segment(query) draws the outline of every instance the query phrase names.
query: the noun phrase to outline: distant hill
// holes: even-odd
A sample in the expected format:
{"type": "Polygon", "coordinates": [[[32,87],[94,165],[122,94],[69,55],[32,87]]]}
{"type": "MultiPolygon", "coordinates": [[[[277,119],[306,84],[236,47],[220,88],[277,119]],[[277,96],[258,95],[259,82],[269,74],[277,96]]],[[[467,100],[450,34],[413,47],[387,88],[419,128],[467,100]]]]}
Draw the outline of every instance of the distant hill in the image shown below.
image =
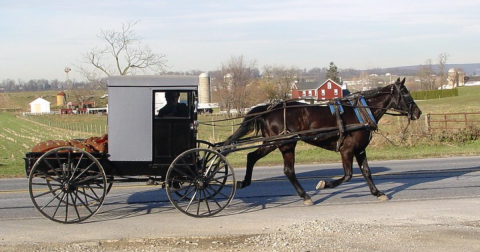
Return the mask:
{"type": "MultiPolygon", "coordinates": [[[[363,70],[371,74],[383,75],[386,73],[388,73],[401,76],[416,75],[422,65],[413,65],[411,66],[405,66],[385,68],[377,68],[375,69],[363,70]]],[[[467,76],[480,75],[480,63],[469,63],[467,64],[446,64],[446,71],[451,68],[461,68],[465,72],[467,76]]],[[[435,72],[438,72],[438,64],[432,65],[435,72]]]]}

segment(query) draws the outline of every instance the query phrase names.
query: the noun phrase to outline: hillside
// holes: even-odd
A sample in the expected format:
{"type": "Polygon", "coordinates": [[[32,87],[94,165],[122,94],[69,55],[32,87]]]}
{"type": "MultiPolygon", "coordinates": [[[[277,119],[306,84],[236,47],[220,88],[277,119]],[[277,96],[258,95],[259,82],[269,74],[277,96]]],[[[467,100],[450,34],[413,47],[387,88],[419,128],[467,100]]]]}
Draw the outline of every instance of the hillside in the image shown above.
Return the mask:
{"type": "MultiPolygon", "coordinates": [[[[59,90],[47,90],[49,91],[25,92],[3,93],[0,93],[0,111],[10,111],[25,112],[30,110],[30,102],[31,102],[40,97],[50,102],[53,110],[56,106],[57,99],[56,96],[59,90]]],[[[95,94],[96,99],[97,107],[101,107],[105,105],[106,101],[105,99],[100,99],[101,95],[103,95],[103,92],[99,92],[95,94]]],[[[73,101],[73,97],[71,98],[67,97],[67,101],[73,101]]]]}
{"type": "Polygon", "coordinates": [[[417,105],[422,109],[424,115],[428,113],[443,113],[466,112],[480,112],[480,86],[474,86],[470,87],[463,87],[459,88],[459,96],[446,98],[429,100],[425,101],[417,101],[417,105]]]}
{"type": "MultiPolygon", "coordinates": [[[[384,76],[387,73],[398,76],[413,76],[417,75],[422,65],[418,65],[402,66],[393,67],[375,68],[371,69],[359,70],[346,69],[340,70],[340,75],[344,78],[359,77],[360,73],[365,72],[369,74],[376,74],[380,76],[384,76]]],[[[445,67],[446,71],[451,68],[456,68],[463,69],[467,76],[480,75],[480,63],[471,63],[467,64],[446,64],[445,67]]],[[[434,72],[438,72],[440,67],[436,64],[432,65],[434,72]]]]}
{"type": "MultiPolygon", "coordinates": [[[[467,76],[476,75],[474,74],[479,75],[480,73],[480,63],[471,63],[467,64],[446,64],[444,69],[457,68],[463,69],[467,76]]],[[[390,69],[411,70],[418,71],[421,66],[422,65],[415,65],[411,66],[405,66],[399,67],[385,68],[386,70],[390,69]]],[[[433,67],[434,71],[438,71],[438,65],[433,65],[433,67]]]]}

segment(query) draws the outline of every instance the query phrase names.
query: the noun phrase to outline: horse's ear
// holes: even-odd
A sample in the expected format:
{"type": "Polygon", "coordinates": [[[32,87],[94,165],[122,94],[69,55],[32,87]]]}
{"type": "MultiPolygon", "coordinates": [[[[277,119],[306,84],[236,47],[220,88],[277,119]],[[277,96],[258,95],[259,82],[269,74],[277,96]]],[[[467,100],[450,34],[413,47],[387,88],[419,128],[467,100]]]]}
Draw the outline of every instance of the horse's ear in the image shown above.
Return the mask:
{"type": "Polygon", "coordinates": [[[400,78],[399,76],[396,82],[400,82],[400,78]]]}
{"type": "Polygon", "coordinates": [[[405,84],[406,78],[405,76],[401,83],[403,86],[405,84]]]}

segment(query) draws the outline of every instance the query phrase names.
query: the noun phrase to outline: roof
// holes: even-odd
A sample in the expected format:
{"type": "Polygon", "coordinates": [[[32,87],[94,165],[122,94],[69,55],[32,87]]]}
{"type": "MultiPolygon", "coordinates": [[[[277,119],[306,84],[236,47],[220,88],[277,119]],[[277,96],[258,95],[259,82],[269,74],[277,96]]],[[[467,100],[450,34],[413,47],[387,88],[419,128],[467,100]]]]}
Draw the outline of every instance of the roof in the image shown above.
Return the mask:
{"type": "Polygon", "coordinates": [[[340,87],[342,87],[331,79],[327,79],[326,81],[322,82],[300,82],[295,84],[297,88],[297,90],[313,90],[318,89],[325,84],[330,81],[330,82],[335,84],[340,87]]]}
{"type": "Polygon", "coordinates": [[[109,76],[107,83],[109,87],[190,87],[196,89],[198,86],[198,76],[190,76],[168,75],[128,75],[124,76],[109,76]]]}
{"type": "Polygon", "coordinates": [[[33,104],[38,104],[42,103],[46,104],[50,104],[50,102],[42,98],[38,98],[36,99],[30,103],[30,105],[33,104]]]}

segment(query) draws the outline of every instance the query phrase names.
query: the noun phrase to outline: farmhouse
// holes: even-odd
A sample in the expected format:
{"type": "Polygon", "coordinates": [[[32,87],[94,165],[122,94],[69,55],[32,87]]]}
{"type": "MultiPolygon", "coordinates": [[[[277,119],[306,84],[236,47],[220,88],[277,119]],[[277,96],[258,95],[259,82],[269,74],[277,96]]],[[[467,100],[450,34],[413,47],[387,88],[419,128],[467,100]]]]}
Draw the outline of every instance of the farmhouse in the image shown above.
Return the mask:
{"type": "Polygon", "coordinates": [[[50,102],[42,98],[37,98],[37,99],[31,102],[30,105],[31,109],[31,113],[50,113],[50,102]]]}
{"type": "Polygon", "coordinates": [[[329,79],[324,82],[308,82],[304,81],[292,84],[292,99],[300,99],[313,101],[313,102],[322,100],[326,100],[336,98],[342,98],[343,96],[342,90],[342,86],[330,79],[329,79]]]}

